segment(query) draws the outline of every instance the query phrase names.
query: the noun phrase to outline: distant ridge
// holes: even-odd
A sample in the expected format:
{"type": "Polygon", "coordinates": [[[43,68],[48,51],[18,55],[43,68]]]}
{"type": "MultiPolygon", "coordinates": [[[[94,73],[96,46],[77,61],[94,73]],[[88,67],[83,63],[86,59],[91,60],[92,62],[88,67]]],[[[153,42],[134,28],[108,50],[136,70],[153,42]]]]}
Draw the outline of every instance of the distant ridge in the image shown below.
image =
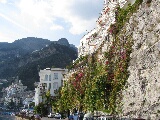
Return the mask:
{"type": "Polygon", "coordinates": [[[57,41],[51,41],[47,39],[38,38],[32,37],[26,37],[28,38],[24,38],[17,40],[16,40],[12,43],[0,42],[0,79],[7,79],[7,80],[12,77],[19,76],[19,79],[21,79],[23,84],[28,86],[28,89],[33,89],[34,87],[32,84],[33,82],[38,81],[39,78],[38,73],[38,69],[43,69],[47,67],[57,67],[64,68],[70,64],[71,62],[77,58],[77,49],[74,45],[70,45],[67,39],[66,38],[62,38],[57,41]]]}

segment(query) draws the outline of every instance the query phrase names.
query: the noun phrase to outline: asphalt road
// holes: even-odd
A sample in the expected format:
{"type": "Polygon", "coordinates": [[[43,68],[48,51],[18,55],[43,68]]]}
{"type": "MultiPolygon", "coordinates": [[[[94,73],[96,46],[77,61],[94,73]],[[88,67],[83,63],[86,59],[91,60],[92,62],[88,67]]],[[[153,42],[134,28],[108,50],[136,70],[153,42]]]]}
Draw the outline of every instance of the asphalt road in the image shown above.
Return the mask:
{"type": "Polygon", "coordinates": [[[0,115],[0,120],[15,120],[15,116],[5,115],[0,115]]]}
{"type": "Polygon", "coordinates": [[[64,119],[58,119],[45,117],[42,117],[41,120],[68,120],[68,118],[64,119]]]}

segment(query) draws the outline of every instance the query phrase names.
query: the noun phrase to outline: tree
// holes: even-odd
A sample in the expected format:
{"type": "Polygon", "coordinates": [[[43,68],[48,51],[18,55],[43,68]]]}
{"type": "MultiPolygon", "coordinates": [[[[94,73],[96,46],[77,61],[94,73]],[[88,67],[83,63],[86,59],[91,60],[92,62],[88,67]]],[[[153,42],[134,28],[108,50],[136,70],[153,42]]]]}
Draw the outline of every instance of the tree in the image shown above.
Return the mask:
{"type": "Polygon", "coordinates": [[[10,100],[12,101],[8,102],[7,108],[12,109],[15,107],[15,104],[12,99],[10,100]]]}

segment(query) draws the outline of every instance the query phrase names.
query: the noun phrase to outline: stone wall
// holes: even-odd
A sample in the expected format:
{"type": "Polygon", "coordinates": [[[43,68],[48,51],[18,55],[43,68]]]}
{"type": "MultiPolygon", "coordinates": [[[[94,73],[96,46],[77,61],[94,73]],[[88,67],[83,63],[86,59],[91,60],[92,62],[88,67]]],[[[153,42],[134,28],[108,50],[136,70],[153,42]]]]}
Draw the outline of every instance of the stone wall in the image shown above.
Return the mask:
{"type": "Polygon", "coordinates": [[[151,0],[151,3],[149,3],[149,0],[143,0],[143,2],[139,9],[138,9],[137,13],[134,13],[125,27],[126,31],[126,36],[131,35],[134,41],[133,50],[133,51],[130,56],[131,58],[130,65],[128,69],[130,73],[130,75],[127,81],[126,88],[124,91],[122,91],[123,96],[122,103],[123,104],[122,109],[122,116],[133,117],[137,118],[139,117],[151,120],[156,120],[160,119],[160,1],[158,0],[151,0]]]}

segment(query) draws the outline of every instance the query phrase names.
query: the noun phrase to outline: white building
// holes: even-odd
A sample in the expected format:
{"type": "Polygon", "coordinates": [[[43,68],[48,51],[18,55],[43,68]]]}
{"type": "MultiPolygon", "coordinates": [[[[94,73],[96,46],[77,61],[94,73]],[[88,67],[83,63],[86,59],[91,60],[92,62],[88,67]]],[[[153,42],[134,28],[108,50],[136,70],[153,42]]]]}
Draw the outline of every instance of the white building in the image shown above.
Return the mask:
{"type": "Polygon", "coordinates": [[[19,105],[17,104],[21,103],[21,101],[23,98],[25,91],[27,87],[28,86],[23,86],[22,82],[21,81],[20,79],[19,81],[17,81],[8,87],[6,88],[4,92],[6,93],[6,95],[4,99],[4,104],[6,104],[6,105],[10,102],[12,101],[16,104],[14,105],[19,105]]]}
{"type": "Polygon", "coordinates": [[[30,107],[29,104],[33,102],[34,102],[34,97],[27,96],[29,97],[25,98],[25,100],[23,102],[24,107],[27,108],[25,107],[29,108],[30,107]]]}
{"type": "Polygon", "coordinates": [[[62,85],[62,83],[63,75],[67,72],[69,71],[67,69],[55,68],[47,68],[43,70],[40,70],[39,74],[40,78],[40,81],[38,85],[37,84],[37,88],[35,88],[35,105],[37,105],[42,102],[43,102],[44,98],[43,100],[43,94],[44,96],[45,92],[50,91],[51,96],[56,96],[56,92],[58,91],[59,87],[63,86],[62,85]]]}

